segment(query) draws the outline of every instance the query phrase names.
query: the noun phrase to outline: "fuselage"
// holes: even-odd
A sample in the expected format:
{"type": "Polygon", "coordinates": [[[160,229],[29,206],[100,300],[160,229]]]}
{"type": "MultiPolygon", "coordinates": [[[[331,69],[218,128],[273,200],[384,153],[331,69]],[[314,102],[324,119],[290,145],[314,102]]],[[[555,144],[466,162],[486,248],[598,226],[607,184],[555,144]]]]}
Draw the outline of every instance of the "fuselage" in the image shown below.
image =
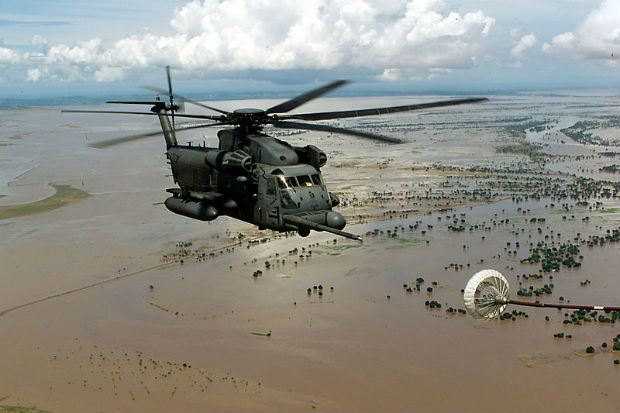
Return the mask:
{"type": "Polygon", "coordinates": [[[165,203],[172,212],[202,220],[212,220],[221,215],[226,215],[257,225],[262,229],[267,228],[280,231],[299,230],[299,225],[295,225],[285,219],[286,215],[299,217],[317,224],[339,229],[345,226],[344,217],[331,209],[337,204],[337,198],[329,193],[321,175],[320,168],[326,161],[324,153],[312,146],[294,147],[273,137],[259,133],[240,137],[236,130],[223,130],[218,133],[220,144],[218,148],[186,145],[173,145],[168,148],[167,153],[174,180],[178,187],[169,190],[174,196],[165,203]]]}

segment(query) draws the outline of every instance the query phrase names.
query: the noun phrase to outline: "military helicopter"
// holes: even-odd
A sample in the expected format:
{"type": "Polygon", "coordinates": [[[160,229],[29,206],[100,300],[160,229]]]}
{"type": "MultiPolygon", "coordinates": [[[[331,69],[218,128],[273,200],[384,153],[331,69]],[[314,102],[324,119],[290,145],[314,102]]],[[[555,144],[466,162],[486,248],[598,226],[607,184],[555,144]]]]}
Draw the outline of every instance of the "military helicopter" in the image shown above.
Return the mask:
{"type": "Polygon", "coordinates": [[[74,113],[104,113],[158,116],[161,126],[161,131],[101,141],[90,146],[101,148],[160,134],[166,139],[166,153],[176,187],[167,189],[171,196],[165,200],[165,206],[174,213],[202,221],[212,221],[223,214],[258,226],[259,230],[268,229],[281,232],[296,231],[302,237],[308,236],[311,230],[328,232],[355,240],[361,240],[360,236],[343,231],[346,221],[342,214],[333,210],[339,203],[339,198],[328,190],[320,171],[327,161],[325,152],[313,145],[295,146],[262,132],[264,124],[285,129],[310,130],[337,133],[388,143],[401,143],[399,139],[367,132],[325,125],[300,122],[296,120],[316,121],[376,115],[488,101],[484,98],[470,98],[409,105],[356,110],[282,115],[349,82],[345,80],[338,80],[295,97],[268,109],[242,108],[231,112],[209,106],[178,94],[173,94],[169,65],[166,69],[168,90],[150,87],[144,89],[168,96],[168,103],[160,100],[158,95],[155,101],[109,101],[114,104],[142,104],[152,106],[149,112],[78,110],[63,110],[74,113]],[[215,126],[233,126],[218,131],[219,147],[179,145],[175,132],[215,126]],[[219,115],[183,114],[183,104],[176,104],[174,99],[193,104],[217,113],[219,115]],[[209,123],[175,125],[175,117],[198,119],[209,123]]]}

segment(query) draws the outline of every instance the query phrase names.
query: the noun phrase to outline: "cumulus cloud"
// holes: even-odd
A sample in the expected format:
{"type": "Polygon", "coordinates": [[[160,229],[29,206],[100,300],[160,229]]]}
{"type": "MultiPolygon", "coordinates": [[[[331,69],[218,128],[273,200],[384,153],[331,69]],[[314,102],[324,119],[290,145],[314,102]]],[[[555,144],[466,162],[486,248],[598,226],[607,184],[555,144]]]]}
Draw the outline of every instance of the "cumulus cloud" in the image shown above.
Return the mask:
{"type": "MultiPolygon", "coordinates": [[[[98,38],[71,44],[48,44],[43,38],[35,38],[36,50],[21,57],[31,63],[27,70],[38,70],[28,74],[29,79],[59,78],[68,72],[71,78],[88,77],[104,82],[122,79],[125,72],[147,67],[169,64],[182,69],[227,71],[261,69],[327,69],[344,66],[369,68],[379,70],[386,68],[380,78],[394,81],[401,69],[466,68],[475,64],[484,47],[485,40],[496,20],[480,11],[461,13],[451,11],[442,0],[310,0],[306,1],[282,0],[194,0],[175,11],[169,24],[175,33],[164,36],[145,34],[128,37],[109,44],[98,38]]],[[[0,63],[12,59],[0,49],[0,63]]]]}
{"type": "Polygon", "coordinates": [[[28,70],[26,79],[27,81],[36,82],[40,80],[41,78],[41,70],[36,68],[32,69],[30,69],[28,70]]]}
{"type": "Polygon", "coordinates": [[[34,35],[31,42],[33,52],[46,53],[49,51],[49,42],[42,36],[38,35],[34,35]]]}
{"type": "Polygon", "coordinates": [[[512,48],[510,52],[510,56],[512,60],[507,66],[516,67],[522,67],[522,60],[524,57],[524,52],[530,49],[536,44],[538,40],[534,34],[535,33],[531,33],[523,36],[522,35],[516,45],[512,48]]]}
{"type": "Polygon", "coordinates": [[[380,80],[391,81],[396,81],[400,79],[401,77],[400,69],[396,68],[389,68],[384,70],[382,74],[377,76],[376,78],[380,80]]]}
{"type": "Polygon", "coordinates": [[[608,59],[617,61],[620,54],[620,25],[618,19],[618,13],[620,9],[620,0],[603,0],[600,5],[589,13],[585,20],[578,24],[573,31],[563,33],[553,37],[551,43],[544,43],[541,49],[548,57],[579,59],[608,59]]]}
{"type": "Polygon", "coordinates": [[[72,47],[62,44],[50,47],[48,51],[41,57],[43,62],[50,65],[55,64],[68,64],[77,65],[95,63],[102,58],[102,39],[96,38],[86,41],[79,41],[76,46],[72,47]]]}
{"type": "Polygon", "coordinates": [[[112,82],[122,80],[124,79],[124,73],[122,69],[117,67],[108,67],[106,66],[94,72],[94,79],[99,82],[112,82]]]}
{"type": "Polygon", "coordinates": [[[523,53],[527,50],[531,48],[537,43],[537,39],[533,32],[529,34],[521,37],[518,43],[511,50],[510,54],[512,58],[519,60],[523,57],[523,53]]]}
{"type": "Polygon", "coordinates": [[[8,48],[0,47],[0,65],[5,65],[18,63],[19,59],[20,59],[17,53],[12,50],[8,48]]]}
{"type": "Polygon", "coordinates": [[[452,70],[447,68],[430,68],[429,70],[430,74],[427,76],[427,80],[432,80],[438,77],[443,74],[448,74],[452,72],[452,70]]]}

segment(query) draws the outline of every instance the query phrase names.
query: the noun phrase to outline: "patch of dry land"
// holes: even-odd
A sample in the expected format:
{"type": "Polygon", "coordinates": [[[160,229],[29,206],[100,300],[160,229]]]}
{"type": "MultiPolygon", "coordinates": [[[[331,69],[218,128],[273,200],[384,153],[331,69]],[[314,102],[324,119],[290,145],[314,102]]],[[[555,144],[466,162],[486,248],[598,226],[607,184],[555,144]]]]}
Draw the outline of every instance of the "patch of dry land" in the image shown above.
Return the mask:
{"type": "MultiPolygon", "coordinates": [[[[89,141],[157,128],[157,122],[48,112],[0,112],[7,136],[24,135],[1,149],[0,225],[0,411],[584,411],[617,412],[620,408],[619,313],[509,307],[500,320],[482,323],[465,314],[461,290],[475,272],[490,267],[502,272],[510,283],[512,299],[620,306],[619,250],[620,232],[619,176],[600,169],[618,161],[618,95],[562,94],[494,96],[489,103],[341,122],[346,125],[404,138],[404,145],[388,145],[321,133],[287,134],[265,130],[295,145],[313,144],[325,150],[330,158],[322,173],[330,189],[339,195],[348,231],[363,235],[363,243],[314,232],[306,239],[294,234],[275,234],[223,216],[208,224],[172,214],[161,204],[171,183],[160,138],[102,150],[88,148],[89,141]]],[[[348,109],[436,100],[430,97],[323,99],[305,105],[303,111],[348,109]]],[[[217,102],[221,108],[269,107],[273,101],[217,102]]],[[[198,143],[203,140],[200,130],[188,132],[180,139],[198,143]]],[[[207,146],[217,145],[214,131],[206,134],[207,146]]]]}
{"type": "Polygon", "coordinates": [[[47,212],[81,200],[85,199],[89,196],[87,192],[74,188],[69,185],[59,185],[49,184],[55,189],[55,194],[41,200],[25,204],[9,205],[0,206],[0,220],[37,214],[47,212]]]}

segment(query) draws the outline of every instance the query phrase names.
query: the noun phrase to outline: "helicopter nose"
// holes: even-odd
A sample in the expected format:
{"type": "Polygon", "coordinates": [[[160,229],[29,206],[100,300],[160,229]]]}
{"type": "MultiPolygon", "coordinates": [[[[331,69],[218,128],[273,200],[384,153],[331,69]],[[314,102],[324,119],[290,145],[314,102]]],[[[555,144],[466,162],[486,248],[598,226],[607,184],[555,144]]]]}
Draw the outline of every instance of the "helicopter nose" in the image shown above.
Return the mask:
{"type": "Polygon", "coordinates": [[[327,226],[341,230],[342,229],[346,226],[346,220],[340,213],[333,211],[331,211],[326,214],[326,222],[327,226]]]}

